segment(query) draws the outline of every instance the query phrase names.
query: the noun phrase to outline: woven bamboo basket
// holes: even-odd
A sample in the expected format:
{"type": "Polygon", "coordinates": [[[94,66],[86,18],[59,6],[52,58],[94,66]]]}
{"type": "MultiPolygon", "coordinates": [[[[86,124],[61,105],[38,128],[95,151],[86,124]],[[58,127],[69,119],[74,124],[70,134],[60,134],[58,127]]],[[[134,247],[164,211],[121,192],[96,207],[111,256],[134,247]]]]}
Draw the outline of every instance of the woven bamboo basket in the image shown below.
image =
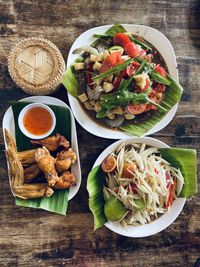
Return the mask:
{"type": "Polygon", "coordinates": [[[44,95],[51,94],[56,91],[57,87],[62,80],[64,75],[65,69],[65,63],[62,55],[58,48],[54,44],[48,40],[43,38],[32,37],[23,40],[16,44],[9,54],[8,59],[8,69],[11,77],[17,85],[23,89],[27,93],[31,95],[44,95]]]}

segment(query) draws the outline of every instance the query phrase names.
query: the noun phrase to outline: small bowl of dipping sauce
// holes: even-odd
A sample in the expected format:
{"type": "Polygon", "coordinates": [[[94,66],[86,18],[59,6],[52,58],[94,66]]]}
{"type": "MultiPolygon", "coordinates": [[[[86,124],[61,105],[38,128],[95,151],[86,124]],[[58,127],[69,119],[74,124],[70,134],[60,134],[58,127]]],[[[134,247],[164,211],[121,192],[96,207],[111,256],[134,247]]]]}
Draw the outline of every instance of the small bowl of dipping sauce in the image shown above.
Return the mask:
{"type": "Polygon", "coordinates": [[[56,124],[56,118],[54,113],[51,108],[44,104],[38,103],[32,103],[23,108],[20,113],[18,119],[18,123],[19,127],[23,134],[32,139],[42,139],[50,135],[54,129],[56,124]]]}

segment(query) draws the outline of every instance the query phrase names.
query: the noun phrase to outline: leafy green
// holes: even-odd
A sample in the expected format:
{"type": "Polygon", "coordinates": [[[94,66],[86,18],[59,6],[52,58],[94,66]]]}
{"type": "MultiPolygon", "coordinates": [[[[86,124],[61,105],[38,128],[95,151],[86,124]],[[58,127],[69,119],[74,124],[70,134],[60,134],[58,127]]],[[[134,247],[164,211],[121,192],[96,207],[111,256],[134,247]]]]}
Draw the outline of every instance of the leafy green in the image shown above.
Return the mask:
{"type": "Polygon", "coordinates": [[[113,37],[115,34],[120,32],[121,33],[128,32],[126,30],[122,25],[118,24],[114,24],[111,28],[106,31],[105,34],[109,35],[109,36],[113,37]]]}
{"type": "Polygon", "coordinates": [[[184,178],[185,183],[182,190],[180,194],[180,197],[190,197],[197,193],[198,189],[197,188],[197,176],[196,171],[197,173],[196,164],[196,150],[192,149],[178,148],[161,148],[163,149],[159,149],[163,158],[169,162],[173,166],[177,168],[180,168],[180,170],[184,178]]]}
{"type": "Polygon", "coordinates": [[[107,219],[104,213],[104,205],[105,201],[104,201],[102,188],[105,183],[105,176],[100,166],[100,164],[93,169],[91,171],[88,176],[87,183],[87,190],[89,194],[89,207],[94,217],[94,230],[98,229],[99,228],[104,225],[107,221],[107,219]]]}
{"type": "MultiPolygon", "coordinates": [[[[38,208],[43,209],[60,214],[65,215],[67,210],[68,202],[68,198],[69,188],[64,190],[54,190],[54,194],[50,197],[45,197],[38,199],[32,199],[24,200],[16,197],[15,200],[16,205],[27,207],[38,208]]],[[[52,134],[59,133],[63,135],[69,140],[71,140],[71,118],[70,111],[66,108],[53,105],[48,105],[53,111],[56,117],[56,126],[52,134]]],[[[23,107],[30,103],[27,102],[18,102],[12,105],[15,124],[15,134],[17,147],[18,151],[27,150],[33,148],[32,144],[30,143],[30,139],[23,134],[20,130],[18,124],[18,118],[19,114],[23,107]]]]}
{"type": "Polygon", "coordinates": [[[77,97],[79,89],[78,91],[78,82],[73,72],[72,67],[73,66],[69,66],[64,76],[64,78],[62,82],[62,83],[65,87],[69,93],[70,94],[75,97],[77,97]]]}

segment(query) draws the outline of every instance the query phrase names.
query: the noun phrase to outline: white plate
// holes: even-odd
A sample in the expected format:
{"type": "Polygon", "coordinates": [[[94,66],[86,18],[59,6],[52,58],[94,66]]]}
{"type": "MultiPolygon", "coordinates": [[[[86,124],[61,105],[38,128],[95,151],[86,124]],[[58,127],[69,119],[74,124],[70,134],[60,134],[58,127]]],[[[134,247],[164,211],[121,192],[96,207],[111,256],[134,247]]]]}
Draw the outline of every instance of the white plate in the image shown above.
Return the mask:
{"type": "MultiPolygon", "coordinates": [[[[160,32],[153,28],[141,25],[122,24],[126,29],[126,30],[142,37],[154,46],[160,53],[164,59],[168,68],[170,74],[178,81],[178,75],[177,64],[175,54],[172,46],[168,39],[160,32]]],[[[100,125],[95,121],[91,119],[89,115],[84,111],[78,100],[69,94],[68,93],[69,102],[73,112],[76,119],[83,128],[89,132],[97,136],[105,138],[116,139],[122,139],[127,138],[130,134],[120,131],[114,130],[104,127],[100,125]]],[[[84,45],[90,45],[94,41],[93,34],[102,34],[107,30],[113,25],[107,25],[90,29],[83,33],[76,39],[71,48],[69,52],[67,63],[67,68],[76,60],[78,56],[72,53],[75,49],[80,47],[84,45]]],[[[176,104],[159,123],[155,125],[152,129],[148,131],[145,135],[150,135],[161,130],[171,121],[175,114],[178,106],[178,104],[176,104]]]]}
{"type": "MultiPolygon", "coordinates": [[[[150,223],[144,225],[138,226],[132,226],[124,227],[119,224],[121,223],[113,222],[108,222],[104,225],[114,232],[124,236],[131,237],[139,238],[140,237],[145,237],[153,235],[163,230],[171,224],[178,216],[182,210],[184,206],[186,199],[187,198],[177,198],[167,212],[159,217],[159,218],[150,223]]],[[[95,163],[94,164],[93,168],[101,164],[104,159],[112,152],[116,150],[116,149],[121,143],[125,142],[125,144],[141,143],[145,143],[148,145],[160,148],[164,148],[169,147],[169,146],[162,142],[153,138],[145,137],[138,137],[134,138],[129,138],[124,140],[120,140],[114,143],[104,150],[97,159],[95,163]]]]}
{"type": "MultiPolygon", "coordinates": [[[[63,107],[69,110],[71,115],[71,146],[76,153],[77,155],[77,160],[75,164],[71,167],[72,172],[74,173],[77,179],[77,183],[76,186],[74,186],[70,187],[68,200],[70,200],[75,196],[79,189],[81,182],[81,173],[79,155],[78,147],[76,130],[75,121],[72,113],[68,105],[66,104],[62,101],[53,97],[45,96],[35,96],[31,97],[28,97],[20,100],[20,101],[33,102],[56,105],[63,107]]],[[[6,128],[11,134],[15,139],[15,126],[14,121],[13,112],[11,107],[9,107],[5,114],[3,118],[2,127],[4,129],[6,128]]],[[[6,146],[5,139],[5,135],[4,137],[4,142],[6,146]]],[[[10,176],[9,178],[9,183],[10,181],[10,176]]],[[[63,121],[63,125],[64,127],[64,123],[63,121]]]]}

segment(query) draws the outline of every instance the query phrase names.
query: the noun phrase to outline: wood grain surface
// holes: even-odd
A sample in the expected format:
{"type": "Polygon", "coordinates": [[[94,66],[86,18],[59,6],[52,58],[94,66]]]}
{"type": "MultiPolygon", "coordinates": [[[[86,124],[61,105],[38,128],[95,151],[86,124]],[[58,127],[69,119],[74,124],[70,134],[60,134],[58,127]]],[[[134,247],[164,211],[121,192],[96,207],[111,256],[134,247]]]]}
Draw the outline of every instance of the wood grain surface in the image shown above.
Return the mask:
{"type": "MultiPolygon", "coordinates": [[[[77,128],[83,181],[79,192],[70,203],[67,216],[60,216],[43,211],[15,206],[9,186],[2,133],[2,128],[0,134],[0,266],[61,266],[102,267],[106,266],[169,267],[191,267],[200,256],[200,198],[199,194],[188,200],[182,212],[172,225],[162,232],[147,238],[136,239],[123,237],[116,234],[104,227],[93,233],[93,219],[88,207],[87,201],[86,182],[87,176],[96,158],[113,140],[101,139],[90,134],[77,124],[77,128]]],[[[200,128],[200,2],[196,0],[153,0],[132,0],[95,1],[81,0],[34,1],[26,0],[6,1],[0,0],[0,42],[7,54],[16,42],[26,37],[35,36],[45,37],[53,42],[58,46],[66,60],[69,49],[73,42],[82,32],[95,26],[110,24],[117,22],[122,23],[142,24],[156,28],[166,35],[173,45],[177,58],[180,82],[185,89],[177,112],[171,123],[161,131],[152,136],[174,146],[196,148],[198,153],[198,175],[199,177],[200,128]]],[[[0,55],[0,105],[0,121],[12,101],[28,96],[14,84],[8,73],[5,56],[1,50],[0,55]]],[[[61,88],[55,96],[68,102],[65,88],[61,88]]]]}

